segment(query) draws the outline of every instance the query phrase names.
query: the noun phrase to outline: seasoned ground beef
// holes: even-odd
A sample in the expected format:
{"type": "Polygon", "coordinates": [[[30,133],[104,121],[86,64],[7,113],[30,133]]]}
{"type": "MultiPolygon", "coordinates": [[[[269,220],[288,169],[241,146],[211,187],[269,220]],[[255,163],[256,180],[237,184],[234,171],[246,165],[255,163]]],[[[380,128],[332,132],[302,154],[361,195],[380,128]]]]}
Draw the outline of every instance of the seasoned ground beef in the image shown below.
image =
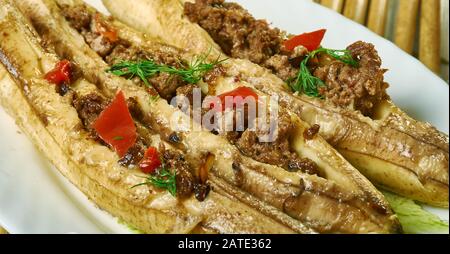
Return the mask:
{"type": "Polygon", "coordinates": [[[165,51],[163,47],[159,50],[149,51],[151,50],[143,50],[134,46],[127,45],[125,42],[120,42],[114,49],[111,54],[105,57],[106,62],[111,65],[118,63],[122,61],[130,61],[151,60],[158,64],[163,64],[171,66],[178,68],[182,67],[179,58],[171,52],[165,51]]]}
{"type": "Polygon", "coordinates": [[[139,121],[143,121],[144,115],[144,114],[141,109],[137,100],[135,97],[131,97],[127,99],[127,103],[131,116],[132,114],[133,119],[135,119],[139,121]]]}
{"type": "MultiPolygon", "coordinates": [[[[227,54],[236,58],[248,59],[269,69],[284,81],[296,78],[298,71],[298,66],[308,52],[304,47],[298,47],[292,52],[287,51],[283,45],[283,34],[277,29],[271,28],[266,21],[253,18],[247,11],[237,4],[233,3],[224,3],[224,0],[196,0],[195,3],[185,2],[184,12],[190,21],[198,24],[210,34],[213,39],[222,49],[227,54]]],[[[327,62],[318,68],[311,67],[313,74],[324,81],[326,86],[321,89],[321,94],[338,107],[355,109],[367,116],[371,116],[377,103],[388,98],[386,91],[388,84],[383,81],[384,69],[381,69],[381,61],[373,45],[362,42],[356,42],[348,47],[353,57],[361,62],[357,69],[327,56],[321,58],[327,58],[327,62]]]]}
{"type": "Polygon", "coordinates": [[[314,75],[324,81],[328,85],[321,90],[321,94],[338,106],[345,107],[351,107],[362,112],[365,115],[370,116],[374,108],[379,101],[389,98],[385,91],[389,85],[384,80],[384,74],[386,70],[381,68],[381,60],[373,45],[365,42],[358,41],[347,48],[351,53],[354,59],[359,59],[359,66],[355,68],[333,59],[326,60],[324,65],[318,68],[314,71],[314,75]]]}
{"type": "Polygon", "coordinates": [[[62,13],[69,22],[76,30],[80,31],[83,29],[88,29],[90,25],[91,21],[92,18],[87,9],[86,6],[82,5],[77,6],[61,5],[62,13]]]}
{"type": "Polygon", "coordinates": [[[294,127],[288,113],[280,112],[277,125],[277,131],[275,139],[273,142],[261,142],[259,137],[268,132],[261,130],[253,131],[249,129],[243,132],[241,136],[236,143],[237,147],[246,155],[251,157],[256,160],[261,162],[279,166],[284,168],[289,171],[297,171],[299,170],[311,174],[317,174],[318,172],[316,164],[310,160],[305,158],[300,158],[296,152],[292,152],[290,145],[290,136],[294,127]]]}
{"type": "MultiPolygon", "coordinates": [[[[123,61],[133,61],[133,62],[145,60],[151,60],[158,64],[161,64],[173,66],[177,68],[181,68],[180,62],[175,56],[168,52],[164,52],[163,50],[158,50],[153,52],[145,51],[135,47],[122,44],[119,44],[114,48],[110,54],[105,57],[105,61],[110,65],[113,65],[123,61]]],[[[175,95],[177,88],[186,84],[180,77],[163,73],[159,73],[152,77],[148,81],[156,91],[163,98],[169,100],[175,95]]],[[[143,85],[143,82],[136,76],[136,82],[143,85]]]]}
{"type": "MultiPolygon", "coordinates": [[[[104,145],[108,145],[102,141],[95,130],[92,125],[99,116],[102,111],[108,106],[109,102],[102,97],[98,94],[92,93],[82,96],[80,96],[75,93],[74,95],[73,104],[78,113],[78,115],[84,125],[85,129],[89,131],[91,137],[104,145]]],[[[123,166],[133,166],[138,164],[144,156],[146,144],[142,137],[138,136],[136,143],[135,143],[119,161],[119,164],[123,166]]],[[[130,107],[130,111],[133,112],[134,103],[138,103],[131,98],[128,103],[130,107]]]]}
{"type": "Polygon", "coordinates": [[[290,61],[288,56],[276,54],[268,59],[263,65],[265,67],[271,70],[272,70],[272,72],[283,80],[288,80],[296,76],[298,72],[298,69],[293,67],[293,66],[290,61]]]}
{"type": "Polygon", "coordinates": [[[203,78],[203,82],[204,80],[211,88],[214,87],[215,82],[217,81],[218,77],[222,76],[226,74],[226,70],[224,68],[221,64],[218,64],[210,71],[205,74],[203,78]]]}
{"type": "MultiPolygon", "coordinates": [[[[198,86],[190,84],[191,85],[180,86],[182,87],[177,88],[176,93],[177,96],[185,96],[189,101],[190,105],[193,105],[194,91],[194,89],[199,88],[198,86]]],[[[200,99],[202,99],[201,97],[200,99]]]]}
{"type": "Polygon", "coordinates": [[[94,138],[98,136],[95,131],[91,126],[108,104],[108,102],[101,96],[95,93],[91,93],[87,95],[80,96],[75,93],[74,96],[73,105],[77,111],[80,118],[85,128],[90,131],[94,138]]]}
{"type": "Polygon", "coordinates": [[[167,73],[160,73],[149,79],[150,82],[153,86],[158,92],[161,97],[165,99],[170,101],[171,98],[176,94],[176,90],[177,88],[186,84],[182,79],[178,76],[171,75],[167,73]]]}
{"type": "Polygon", "coordinates": [[[147,147],[143,138],[139,136],[138,137],[136,141],[136,142],[119,161],[118,163],[123,166],[125,167],[132,166],[132,167],[138,165],[139,163],[143,158],[147,147]]]}
{"type": "Polygon", "coordinates": [[[103,57],[107,56],[113,50],[117,43],[112,41],[101,34],[97,29],[98,27],[96,19],[90,14],[86,7],[82,5],[76,6],[62,5],[61,8],[63,14],[72,27],[82,34],[85,39],[86,43],[98,54],[103,57]]]}
{"type": "Polygon", "coordinates": [[[185,2],[184,14],[188,17],[191,22],[197,23],[211,35],[215,42],[219,44],[225,53],[235,58],[242,58],[249,59],[254,62],[260,64],[267,60],[271,56],[279,52],[282,41],[279,30],[270,28],[268,24],[265,20],[257,20],[238,4],[232,3],[224,3],[224,0],[196,0],[194,3],[185,2]]]}
{"type": "Polygon", "coordinates": [[[194,193],[197,200],[201,201],[201,202],[205,200],[209,193],[211,189],[210,185],[206,183],[204,184],[196,183],[194,186],[194,193]]]}
{"type": "Polygon", "coordinates": [[[106,38],[105,37],[95,33],[88,31],[84,31],[80,33],[84,36],[84,37],[87,44],[89,44],[90,48],[96,52],[99,55],[103,57],[107,56],[110,52],[111,53],[115,46],[115,43],[111,42],[106,38]]]}
{"type": "MultiPolygon", "coordinates": [[[[134,61],[151,60],[158,64],[172,66],[178,68],[182,68],[181,64],[177,57],[170,52],[164,51],[164,48],[152,52],[148,51],[144,51],[135,47],[122,44],[118,44],[109,55],[104,58],[109,65],[113,65],[122,61],[134,61]]],[[[149,79],[149,82],[162,98],[169,100],[175,95],[177,88],[186,84],[179,76],[170,75],[166,73],[159,73],[149,79]]],[[[138,79],[137,80],[140,84],[144,83],[138,79]]]]}
{"type": "Polygon", "coordinates": [[[168,169],[176,171],[176,181],[177,197],[186,198],[190,196],[194,191],[194,187],[196,181],[190,169],[190,167],[182,154],[174,150],[168,150],[163,147],[159,149],[163,152],[162,153],[163,161],[168,169]]]}

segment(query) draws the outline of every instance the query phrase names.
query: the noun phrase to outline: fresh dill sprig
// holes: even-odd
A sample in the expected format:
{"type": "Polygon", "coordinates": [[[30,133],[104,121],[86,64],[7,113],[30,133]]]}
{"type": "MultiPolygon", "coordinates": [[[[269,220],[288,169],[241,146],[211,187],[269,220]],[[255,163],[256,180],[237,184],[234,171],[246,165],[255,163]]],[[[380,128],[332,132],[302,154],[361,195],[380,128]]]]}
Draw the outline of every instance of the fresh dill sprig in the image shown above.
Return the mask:
{"type": "Polygon", "coordinates": [[[131,79],[137,76],[148,86],[151,86],[148,79],[159,73],[166,73],[179,76],[184,81],[190,84],[195,84],[199,82],[207,72],[211,71],[217,65],[227,60],[226,59],[222,60],[217,59],[209,64],[206,60],[209,54],[205,54],[194,58],[186,67],[180,68],[156,63],[152,60],[128,61],[122,61],[114,65],[106,71],[118,76],[126,76],[131,79]]]}
{"type": "Polygon", "coordinates": [[[311,53],[313,58],[316,54],[321,53],[325,53],[338,60],[353,67],[358,67],[359,64],[357,60],[353,59],[353,58],[350,51],[348,50],[339,50],[323,48],[319,48],[311,53]]]}
{"type": "Polygon", "coordinates": [[[135,62],[129,61],[122,61],[114,65],[106,71],[118,76],[128,76],[129,79],[132,79],[137,76],[148,86],[151,86],[147,79],[159,73],[160,73],[163,66],[157,64],[151,60],[146,60],[142,61],[135,62]]]}
{"type": "Polygon", "coordinates": [[[349,50],[338,50],[323,48],[319,48],[311,52],[307,56],[300,64],[300,68],[297,77],[289,80],[287,82],[294,91],[303,93],[310,97],[314,97],[323,99],[323,96],[319,93],[319,88],[327,85],[322,81],[322,80],[312,75],[307,66],[310,59],[315,57],[318,53],[324,53],[340,61],[353,67],[358,67],[358,61],[353,58],[349,50]]]}
{"type": "Polygon", "coordinates": [[[124,137],[122,136],[116,136],[112,138],[114,139],[112,140],[119,141],[124,139],[124,137]]]}
{"type": "Polygon", "coordinates": [[[154,174],[151,174],[147,177],[145,182],[136,185],[131,188],[133,188],[144,185],[154,185],[155,187],[168,190],[171,194],[172,196],[176,196],[176,172],[172,173],[167,169],[163,166],[154,174]]]}
{"type": "Polygon", "coordinates": [[[228,59],[226,59],[220,60],[220,56],[214,61],[212,63],[208,63],[206,62],[207,58],[210,53],[206,54],[204,54],[199,57],[194,58],[186,69],[176,69],[173,74],[181,76],[184,81],[190,84],[195,84],[199,82],[203,77],[204,75],[210,71],[215,68],[215,66],[222,63],[228,59]]]}
{"type": "Polygon", "coordinates": [[[301,63],[299,72],[296,78],[288,80],[288,83],[294,91],[300,92],[305,94],[310,97],[315,97],[320,98],[324,97],[319,93],[319,87],[325,86],[325,83],[320,79],[312,75],[309,70],[307,66],[308,62],[312,55],[308,55],[301,63]]]}

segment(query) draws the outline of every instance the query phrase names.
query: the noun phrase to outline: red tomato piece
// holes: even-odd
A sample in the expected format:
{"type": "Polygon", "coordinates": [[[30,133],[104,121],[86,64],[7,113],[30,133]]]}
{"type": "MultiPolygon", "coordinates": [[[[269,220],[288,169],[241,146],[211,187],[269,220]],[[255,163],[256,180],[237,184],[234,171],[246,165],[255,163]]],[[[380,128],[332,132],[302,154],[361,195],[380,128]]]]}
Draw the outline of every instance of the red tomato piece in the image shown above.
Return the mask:
{"type": "MultiPolygon", "coordinates": [[[[222,106],[222,110],[223,112],[226,108],[226,97],[233,97],[233,107],[235,108],[239,102],[243,102],[239,99],[245,99],[244,100],[248,97],[253,97],[256,103],[258,100],[258,96],[254,90],[250,88],[246,87],[238,87],[238,88],[220,95],[217,97],[220,99],[222,106]]],[[[214,108],[214,104],[210,104],[210,108],[214,108]]]]}
{"type": "Polygon", "coordinates": [[[158,167],[159,168],[162,164],[162,163],[160,159],[159,154],[156,148],[154,147],[149,147],[146,152],[144,156],[144,157],[139,164],[139,166],[142,172],[148,174],[154,173],[158,167]]]}
{"type": "Polygon", "coordinates": [[[315,50],[319,48],[326,32],[326,29],[323,29],[309,33],[305,33],[294,37],[284,42],[284,45],[286,49],[291,51],[295,49],[297,46],[301,45],[308,49],[310,52],[315,50]]]}
{"type": "Polygon", "coordinates": [[[71,75],[71,65],[70,61],[66,60],[62,60],[56,64],[54,69],[49,72],[45,75],[45,79],[51,83],[58,85],[60,85],[64,83],[70,83],[71,75]]]}
{"type": "Polygon", "coordinates": [[[93,127],[101,139],[115,149],[115,150],[120,157],[124,156],[131,146],[135,144],[137,137],[135,124],[129,111],[125,97],[122,91],[119,91],[110,105],[102,111],[102,112],[93,124],[93,127]]]}

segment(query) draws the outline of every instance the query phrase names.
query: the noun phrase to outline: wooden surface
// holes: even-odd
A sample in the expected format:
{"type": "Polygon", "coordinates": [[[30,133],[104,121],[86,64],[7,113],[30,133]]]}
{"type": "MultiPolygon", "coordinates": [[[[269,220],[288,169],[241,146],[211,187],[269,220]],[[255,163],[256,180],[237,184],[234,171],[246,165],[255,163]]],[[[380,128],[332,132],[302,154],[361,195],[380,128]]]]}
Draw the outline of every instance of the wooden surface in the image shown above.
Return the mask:
{"type": "Polygon", "coordinates": [[[425,65],[437,74],[440,74],[448,83],[448,39],[443,38],[448,36],[448,4],[447,0],[313,0],[357,22],[366,26],[374,32],[391,40],[406,52],[418,58],[425,65]]]}
{"type": "Polygon", "coordinates": [[[419,9],[419,0],[399,0],[399,4],[395,23],[396,25],[394,42],[402,49],[408,53],[413,54],[414,46],[419,9]]]}
{"type": "Polygon", "coordinates": [[[365,24],[366,22],[369,0],[346,0],[344,6],[343,15],[361,24],[365,24]]]}
{"type": "Polygon", "coordinates": [[[434,72],[439,73],[440,71],[440,15],[440,0],[422,0],[421,3],[420,27],[419,46],[419,59],[428,67],[434,72]]]}
{"type": "Polygon", "coordinates": [[[344,0],[322,0],[320,3],[325,6],[338,12],[342,12],[344,4],[344,0]]]}
{"type": "Polygon", "coordinates": [[[385,32],[387,18],[388,10],[388,0],[371,0],[368,14],[367,27],[379,35],[384,36],[385,32]]]}

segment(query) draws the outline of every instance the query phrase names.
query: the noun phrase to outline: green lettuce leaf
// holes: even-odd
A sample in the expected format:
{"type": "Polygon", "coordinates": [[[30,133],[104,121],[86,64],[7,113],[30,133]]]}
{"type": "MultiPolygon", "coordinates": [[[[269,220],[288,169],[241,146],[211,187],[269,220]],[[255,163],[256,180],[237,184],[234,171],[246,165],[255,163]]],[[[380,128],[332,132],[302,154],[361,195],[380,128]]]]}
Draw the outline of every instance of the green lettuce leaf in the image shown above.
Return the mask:
{"type": "Polygon", "coordinates": [[[425,210],[419,205],[412,200],[393,194],[389,192],[382,192],[385,196],[390,204],[392,208],[397,215],[405,233],[409,234],[428,233],[449,233],[449,227],[448,222],[443,221],[436,215],[429,212],[425,210]]]}

